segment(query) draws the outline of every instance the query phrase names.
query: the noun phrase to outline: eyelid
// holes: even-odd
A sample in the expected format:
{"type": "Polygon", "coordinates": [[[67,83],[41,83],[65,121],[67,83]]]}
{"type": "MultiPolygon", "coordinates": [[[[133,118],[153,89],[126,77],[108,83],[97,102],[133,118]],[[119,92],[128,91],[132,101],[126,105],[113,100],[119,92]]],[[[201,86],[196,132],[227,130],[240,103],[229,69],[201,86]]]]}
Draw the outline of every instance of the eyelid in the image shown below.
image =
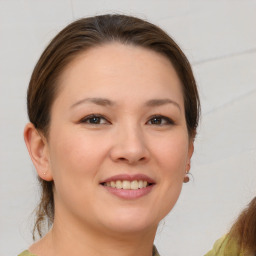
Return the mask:
{"type": "Polygon", "coordinates": [[[89,115],[88,115],[84,117],[81,119],[80,119],[79,123],[89,124],[90,125],[100,125],[111,124],[111,123],[104,115],[100,114],[91,114],[89,115]],[[103,119],[107,122],[102,123],[98,123],[98,124],[97,123],[93,124],[94,123],[88,123],[87,121],[92,118],[98,118],[103,119]]]}
{"type": "Polygon", "coordinates": [[[173,125],[176,123],[173,121],[174,120],[166,116],[158,114],[151,116],[147,122],[146,123],[146,124],[150,123],[148,122],[155,118],[158,118],[166,121],[166,123],[164,124],[150,124],[153,125],[160,126],[169,125],[173,125]]]}
{"type": "MultiPolygon", "coordinates": [[[[111,123],[104,115],[100,114],[90,114],[84,117],[79,120],[79,123],[85,124],[98,126],[99,125],[111,124],[111,123]],[[98,123],[92,123],[88,122],[88,121],[93,118],[98,118],[102,120],[106,120],[102,123],[101,121],[98,123]]],[[[171,118],[160,114],[156,114],[151,116],[150,116],[146,124],[158,126],[170,125],[174,125],[176,123],[171,118]],[[157,124],[150,124],[149,122],[153,120],[151,119],[155,119],[154,118],[163,120],[166,121],[162,124],[163,123],[157,124]]]]}

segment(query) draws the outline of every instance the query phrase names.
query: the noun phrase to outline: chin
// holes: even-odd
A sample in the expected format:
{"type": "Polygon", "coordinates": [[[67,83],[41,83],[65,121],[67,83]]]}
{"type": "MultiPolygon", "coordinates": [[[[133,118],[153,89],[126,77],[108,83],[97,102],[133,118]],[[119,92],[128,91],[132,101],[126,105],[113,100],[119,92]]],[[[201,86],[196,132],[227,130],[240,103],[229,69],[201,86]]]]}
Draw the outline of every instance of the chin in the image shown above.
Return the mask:
{"type": "Polygon", "coordinates": [[[127,234],[133,233],[144,232],[149,230],[156,229],[160,220],[158,222],[157,220],[153,218],[152,213],[145,214],[145,212],[144,211],[142,215],[141,212],[129,212],[127,211],[123,214],[119,214],[115,215],[112,211],[112,216],[108,216],[111,218],[105,218],[104,221],[105,225],[104,226],[108,229],[120,234],[120,233],[127,234]]]}

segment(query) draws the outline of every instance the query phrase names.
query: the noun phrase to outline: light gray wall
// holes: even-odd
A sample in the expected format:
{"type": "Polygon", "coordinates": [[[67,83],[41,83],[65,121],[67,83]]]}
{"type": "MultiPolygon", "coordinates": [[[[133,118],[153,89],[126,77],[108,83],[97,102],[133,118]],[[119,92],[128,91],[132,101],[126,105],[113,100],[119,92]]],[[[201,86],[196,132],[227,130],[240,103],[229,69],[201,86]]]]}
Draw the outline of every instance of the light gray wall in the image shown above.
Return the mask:
{"type": "Polygon", "coordinates": [[[31,243],[31,236],[30,232],[33,222],[32,212],[38,195],[36,177],[23,141],[23,128],[27,120],[26,114],[25,93],[32,70],[40,54],[51,38],[67,24],[78,17],[113,12],[136,15],[149,20],[159,25],[172,35],[184,50],[192,64],[199,86],[202,103],[202,120],[196,142],[195,153],[192,164],[193,181],[185,185],[178,203],[160,227],[156,239],[156,244],[162,256],[174,255],[179,256],[187,255],[194,256],[202,255],[210,248],[215,240],[226,232],[239,212],[256,193],[256,28],[256,0],[233,0],[227,1],[215,0],[182,0],[178,1],[164,0],[97,0],[93,1],[79,0],[5,0],[0,0],[0,256],[15,255],[31,243]]]}

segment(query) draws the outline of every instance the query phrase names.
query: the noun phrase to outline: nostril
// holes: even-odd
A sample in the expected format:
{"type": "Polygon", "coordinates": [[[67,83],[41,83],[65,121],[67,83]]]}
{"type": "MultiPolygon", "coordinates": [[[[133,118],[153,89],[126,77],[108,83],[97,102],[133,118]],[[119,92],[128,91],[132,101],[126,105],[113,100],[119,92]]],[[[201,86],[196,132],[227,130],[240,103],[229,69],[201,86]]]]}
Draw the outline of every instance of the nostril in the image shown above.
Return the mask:
{"type": "Polygon", "coordinates": [[[131,163],[136,162],[142,162],[146,160],[146,157],[142,157],[138,159],[130,157],[130,158],[129,158],[122,157],[118,158],[118,161],[131,163]]]}
{"type": "Polygon", "coordinates": [[[119,160],[124,161],[128,161],[126,158],[122,157],[120,157],[119,160]]]}

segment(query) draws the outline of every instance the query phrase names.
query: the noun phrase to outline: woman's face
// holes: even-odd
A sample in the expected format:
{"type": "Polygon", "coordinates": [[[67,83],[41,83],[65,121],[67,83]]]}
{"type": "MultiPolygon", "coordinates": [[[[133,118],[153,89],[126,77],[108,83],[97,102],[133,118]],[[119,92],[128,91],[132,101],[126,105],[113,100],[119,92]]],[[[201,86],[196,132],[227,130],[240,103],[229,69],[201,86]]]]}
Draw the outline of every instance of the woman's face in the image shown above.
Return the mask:
{"type": "Polygon", "coordinates": [[[49,171],[54,182],[55,217],[70,223],[76,223],[85,227],[102,232],[136,232],[144,230],[156,229],[159,222],[173,207],[180,193],[185,173],[188,168],[193,149],[193,145],[188,136],[184,111],[184,106],[181,83],[173,67],[167,58],[155,52],[139,47],[123,45],[118,43],[113,43],[99,47],[93,48],[78,56],[64,71],[60,80],[60,91],[52,107],[49,135],[47,143],[47,152],[49,160],[49,171]]]}

